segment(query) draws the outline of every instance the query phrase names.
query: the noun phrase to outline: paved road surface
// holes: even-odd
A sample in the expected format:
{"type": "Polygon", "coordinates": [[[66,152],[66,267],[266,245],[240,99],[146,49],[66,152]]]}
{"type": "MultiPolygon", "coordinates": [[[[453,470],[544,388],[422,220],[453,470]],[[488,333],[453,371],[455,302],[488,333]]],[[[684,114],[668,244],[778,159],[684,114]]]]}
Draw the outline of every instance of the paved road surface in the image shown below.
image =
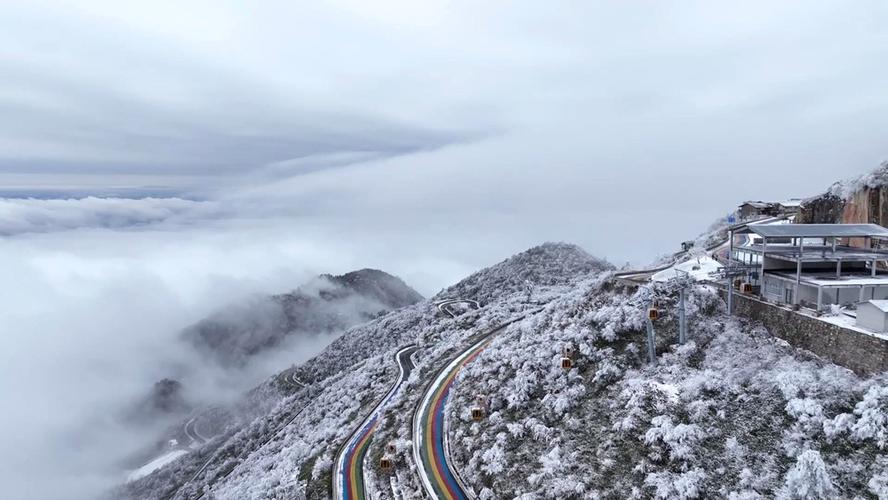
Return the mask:
{"type": "Polygon", "coordinates": [[[468,304],[475,309],[480,309],[480,305],[477,301],[469,299],[447,299],[437,303],[436,305],[440,312],[448,315],[452,318],[458,317],[459,313],[453,310],[452,305],[463,303],[468,304]]]}
{"type": "Polygon", "coordinates": [[[370,414],[352,434],[337,454],[334,469],[334,500],[352,500],[365,498],[365,490],[363,465],[369,445],[377,428],[381,411],[397,392],[401,385],[409,376],[414,367],[411,356],[416,350],[416,346],[408,346],[398,351],[395,357],[399,367],[399,376],[387,394],[374,408],[370,414]]]}
{"type": "Polygon", "coordinates": [[[198,446],[203,444],[210,440],[210,439],[200,433],[197,425],[201,415],[199,412],[198,414],[188,420],[184,426],[184,432],[191,442],[190,446],[198,446]]]}
{"type": "Polygon", "coordinates": [[[298,377],[300,369],[301,368],[295,367],[287,370],[282,373],[281,378],[284,384],[292,388],[298,389],[307,387],[305,383],[298,377]]]}
{"type": "Polygon", "coordinates": [[[502,331],[509,325],[543,309],[539,309],[514,319],[480,336],[466,349],[454,357],[437,375],[426,391],[417,408],[413,421],[413,431],[414,461],[418,465],[420,477],[425,491],[433,498],[450,500],[459,499],[475,499],[474,493],[464,485],[458,474],[449,462],[445,414],[446,406],[452,386],[456,376],[462,368],[472,362],[492,341],[494,335],[502,331]]]}

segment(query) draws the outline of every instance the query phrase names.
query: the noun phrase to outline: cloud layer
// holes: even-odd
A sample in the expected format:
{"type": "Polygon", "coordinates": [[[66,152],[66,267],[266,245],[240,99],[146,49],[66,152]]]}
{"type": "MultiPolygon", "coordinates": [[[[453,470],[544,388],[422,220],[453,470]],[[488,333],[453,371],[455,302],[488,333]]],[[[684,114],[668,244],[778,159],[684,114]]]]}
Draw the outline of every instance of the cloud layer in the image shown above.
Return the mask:
{"type": "MultiPolygon", "coordinates": [[[[877,0],[719,3],[705,2],[422,2],[335,0],[327,2],[258,1],[247,4],[172,0],[141,2],[38,0],[0,5],[0,299],[0,392],[5,410],[0,417],[0,477],[10,498],[91,498],[118,478],[109,472],[120,453],[140,444],[106,417],[108,410],[139,394],[164,374],[156,360],[177,356],[171,340],[180,328],[247,294],[285,291],[314,275],[375,266],[397,275],[427,296],[479,268],[546,240],[572,241],[617,264],[647,262],[694,236],[744,199],[779,199],[813,194],[839,179],[874,168],[886,157],[888,8],[877,0]]],[[[294,362],[317,346],[300,346],[292,352],[294,362]]]]}
{"type": "Polygon", "coordinates": [[[135,227],[162,222],[173,223],[177,220],[187,224],[207,219],[220,214],[220,209],[217,203],[206,201],[195,201],[178,198],[108,198],[87,197],[76,199],[71,198],[44,200],[40,199],[0,199],[0,235],[11,236],[19,234],[39,232],[54,232],[80,228],[103,228],[110,229],[135,227]]]}

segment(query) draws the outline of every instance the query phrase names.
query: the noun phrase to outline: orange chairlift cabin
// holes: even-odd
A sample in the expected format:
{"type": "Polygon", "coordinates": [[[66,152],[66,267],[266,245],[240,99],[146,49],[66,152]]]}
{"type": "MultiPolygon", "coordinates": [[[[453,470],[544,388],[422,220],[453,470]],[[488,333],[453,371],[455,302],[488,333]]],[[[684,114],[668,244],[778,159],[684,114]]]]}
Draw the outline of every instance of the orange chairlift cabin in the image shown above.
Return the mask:
{"type": "Polygon", "coordinates": [[[483,394],[478,394],[475,398],[475,405],[471,409],[471,418],[475,421],[479,421],[483,419],[486,411],[487,403],[487,399],[483,394]]]}
{"type": "Polygon", "coordinates": [[[648,310],[648,319],[652,321],[655,321],[659,319],[660,314],[659,309],[656,308],[656,306],[651,306],[648,310]]]}
{"type": "Polygon", "coordinates": [[[386,455],[384,455],[380,458],[379,467],[382,471],[386,472],[390,471],[393,467],[393,457],[386,455]]]}
{"type": "Polygon", "coordinates": [[[650,306],[648,310],[648,319],[652,321],[657,321],[660,317],[659,301],[655,298],[652,301],[650,306]]]}
{"type": "Polygon", "coordinates": [[[576,351],[572,344],[568,343],[562,347],[562,355],[560,361],[560,365],[562,369],[568,370],[573,367],[573,359],[575,355],[576,351]]]}

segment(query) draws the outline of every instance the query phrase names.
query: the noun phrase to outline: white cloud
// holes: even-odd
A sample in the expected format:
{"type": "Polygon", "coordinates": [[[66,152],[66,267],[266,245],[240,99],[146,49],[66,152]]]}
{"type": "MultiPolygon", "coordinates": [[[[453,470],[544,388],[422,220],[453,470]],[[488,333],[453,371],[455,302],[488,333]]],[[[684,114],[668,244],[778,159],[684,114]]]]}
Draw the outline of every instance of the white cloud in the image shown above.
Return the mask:
{"type": "Polygon", "coordinates": [[[214,402],[250,388],[276,369],[282,369],[315,353],[328,338],[294,344],[270,355],[266,362],[237,373],[199,368],[206,363],[179,341],[179,331],[219,308],[244,301],[248,296],[289,290],[323,271],[339,272],[355,263],[330,244],[318,245],[306,232],[287,235],[288,226],[243,221],[220,228],[209,225],[188,230],[167,221],[128,231],[84,228],[61,232],[24,234],[0,240],[0,301],[5,305],[0,312],[0,393],[4,410],[0,416],[0,480],[4,485],[4,498],[44,500],[95,498],[126,476],[121,461],[153,439],[156,429],[133,429],[121,423],[119,417],[161,377],[176,376],[188,365],[185,388],[195,399],[214,402]]]}
{"type": "Polygon", "coordinates": [[[34,232],[53,232],[79,228],[129,228],[153,223],[181,221],[187,223],[218,216],[221,210],[217,203],[206,201],[195,201],[177,198],[144,198],[140,199],[87,197],[79,199],[0,199],[0,235],[6,236],[34,232]]]}

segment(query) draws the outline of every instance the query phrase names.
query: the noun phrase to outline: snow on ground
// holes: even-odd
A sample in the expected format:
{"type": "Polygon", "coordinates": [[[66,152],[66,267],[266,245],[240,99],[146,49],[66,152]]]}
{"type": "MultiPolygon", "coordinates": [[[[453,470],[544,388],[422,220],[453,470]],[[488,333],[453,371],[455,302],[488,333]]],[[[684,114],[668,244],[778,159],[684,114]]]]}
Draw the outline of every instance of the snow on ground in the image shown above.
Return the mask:
{"type": "MultiPolygon", "coordinates": [[[[692,286],[687,293],[688,343],[678,346],[674,293],[661,282],[634,290],[613,286],[611,267],[568,245],[543,245],[477,273],[426,302],[411,306],[351,329],[324,352],[301,367],[315,378],[308,386],[280,400],[272,410],[219,439],[217,452],[206,446],[141,479],[128,484],[112,498],[158,500],[178,491],[178,498],[195,499],[203,493],[220,500],[263,500],[271,498],[325,498],[329,493],[332,465],[338,446],[388,388],[396,369],[391,356],[406,343],[417,343],[416,367],[400,393],[391,402],[368,452],[368,464],[377,463],[389,443],[396,449],[393,477],[368,466],[368,493],[387,499],[394,479],[404,500],[421,499],[419,480],[411,466],[411,421],[417,403],[431,376],[474,337],[530,310],[542,309],[494,336],[491,344],[457,376],[446,410],[454,464],[482,500],[562,498],[727,498],[735,500],[765,498],[888,498],[888,374],[864,379],[775,339],[758,325],[724,315],[724,305],[712,286],[692,286]],[[644,331],[648,303],[656,296],[666,312],[657,323],[657,365],[647,364],[644,331]],[[453,318],[438,311],[433,302],[447,297],[477,299],[483,306],[453,318]],[[483,421],[472,420],[470,410],[481,394],[489,411],[483,421]],[[561,369],[562,350],[572,346],[575,362],[571,370],[561,369]]],[[[685,270],[695,279],[707,278],[714,261],[701,255],[660,274],[685,270]]]]}
{"type": "Polygon", "coordinates": [[[664,282],[683,275],[686,273],[693,279],[697,281],[707,280],[711,278],[710,273],[717,271],[721,265],[715,260],[708,256],[701,256],[678,264],[654,274],[651,279],[656,282],[664,282]]]}
{"type": "MultiPolygon", "coordinates": [[[[333,461],[337,449],[363,417],[387,391],[398,369],[392,358],[397,350],[409,343],[417,343],[416,366],[403,390],[391,402],[368,452],[368,463],[377,463],[388,442],[397,445],[396,463],[409,463],[411,416],[428,378],[447,358],[466,346],[466,340],[564,295],[591,273],[609,276],[610,264],[590,256],[574,245],[545,243],[474,274],[427,301],[394,312],[350,329],[318,356],[301,365],[301,371],[313,375],[307,386],[278,401],[274,408],[239,427],[233,426],[225,435],[161,469],[115,491],[114,499],[155,500],[169,498],[171,491],[179,498],[195,500],[202,494],[220,500],[266,500],[270,498],[326,498],[329,494],[333,461]],[[476,299],[483,307],[479,310],[466,311],[454,318],[440,312],[434,304],[444,298],[476,299]]],[[[421,488],[417,474],[395,467],[402,500],[420,500],[421,488]]],[[[391,490],[390,477],[368,466],[367,492],[378,498],[391,490]]],[[[273,387],[273,379],[261,387],[273,387]]]]}
{"type": "Polygon", "coordinates": [[[458,375],[447,408],[454,464],[481,499],[516,498],[524,500],[550,498],[702,499],[723,498],[734,500],[778,499],[888,498],[888,393],[885,376],[861,379],[848,370],[810,356],[774,338],[758,325],[723,314],[724,304],[709,286],[693,287],[688,294],[688,343],[677,345],[675,317],[658,320],[656,367],[644,360],[644,306],[653,292],[674,306],[674,296],[663,297],[663,284],[626,293],[592,283],[581,286],[548,306],[545,311],[508,329],[458,375]],[[479,393],[485,395],[489,411],[482,421],[473,420],[468,411],[479,393]],[[561,348],[571,344],[576,352],[573,369],[563,370],[559,364],[561,348]]]}
{"type": "Polygon", "coordinates": [[[130,473],[127,478],[127,481],[134,481],[143,477],[144,477],[167,464],[172,462],[181,456],[187,454],[188,451],[179,449],[171,451],[170,452],[155,459],[130,473]]]}
{"type": "Polygon", "coordinates": [[[856,317],[851,316],[843,313],[832,315],[824,315],[817,318],[822,321],[872,336],[885,340],[888,340],[888,334],[876,332],[860,327],[856,323],[856,317]]]}

